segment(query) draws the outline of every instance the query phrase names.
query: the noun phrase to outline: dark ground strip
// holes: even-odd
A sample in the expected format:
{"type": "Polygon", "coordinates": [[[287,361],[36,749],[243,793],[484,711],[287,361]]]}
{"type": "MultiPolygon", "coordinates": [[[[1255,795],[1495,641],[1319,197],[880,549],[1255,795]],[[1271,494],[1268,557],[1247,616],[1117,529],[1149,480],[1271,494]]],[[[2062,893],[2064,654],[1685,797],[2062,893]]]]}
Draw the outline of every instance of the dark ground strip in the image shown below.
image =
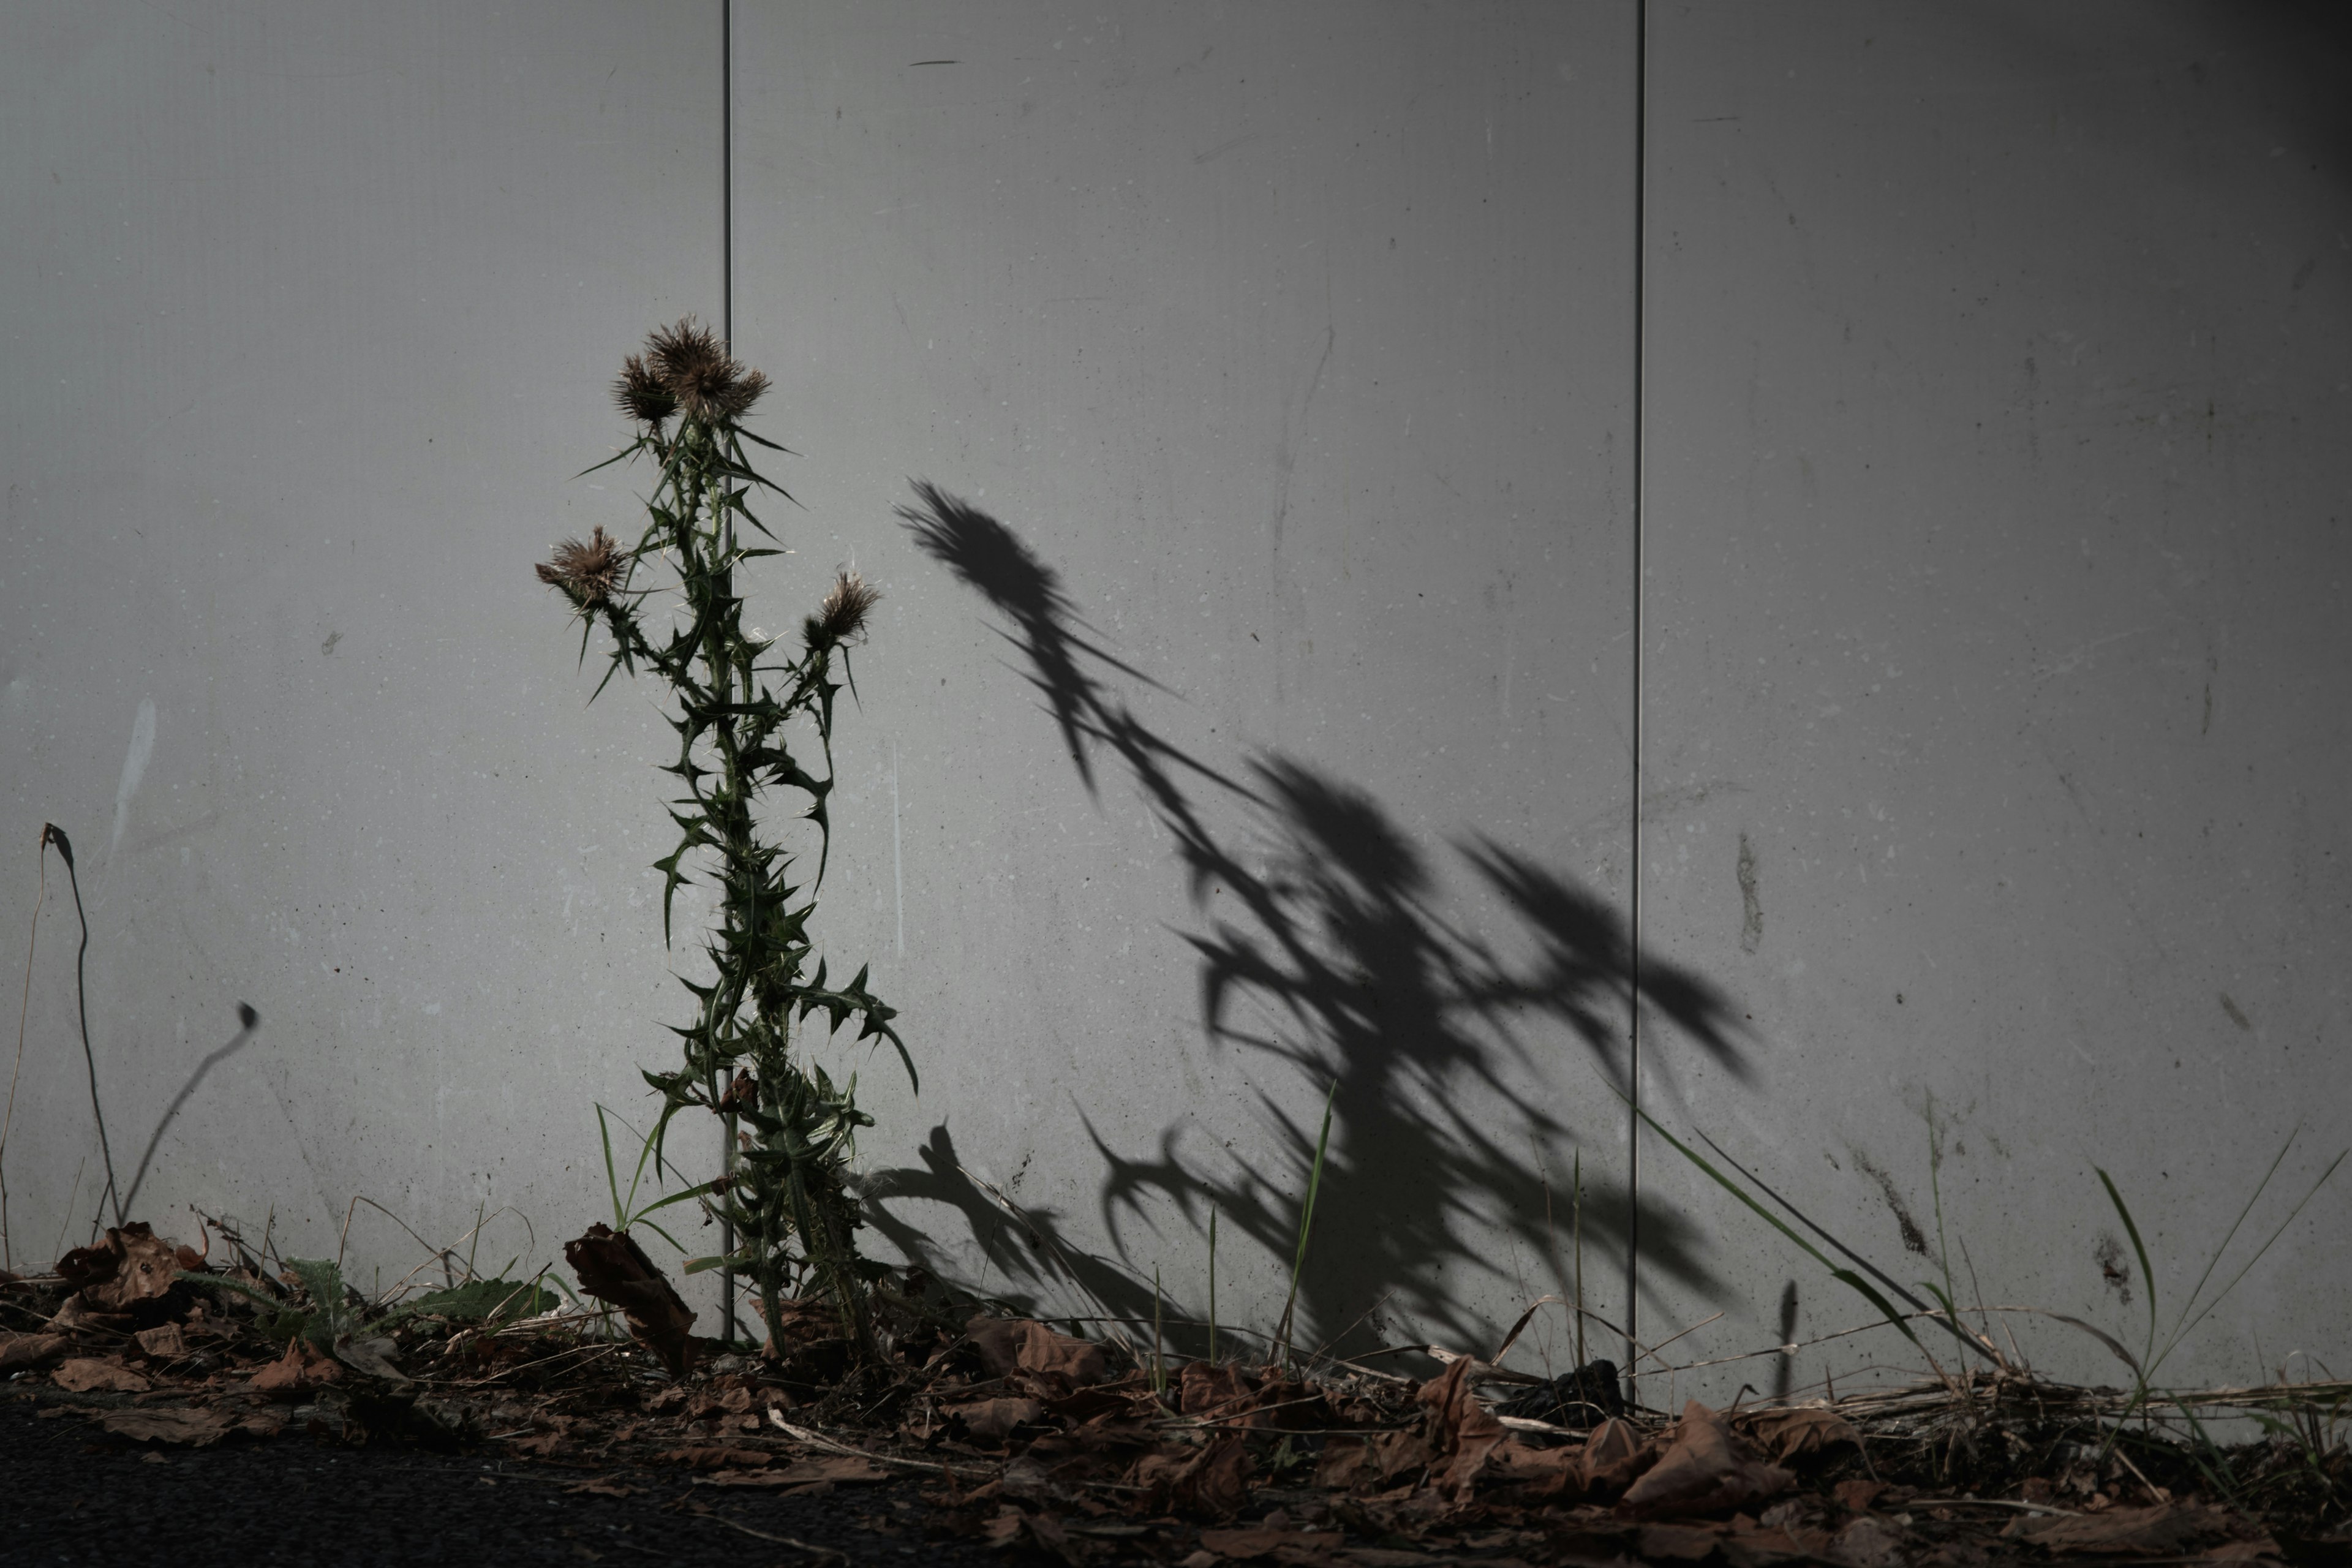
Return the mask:
{"type": "Polygon", "coordinates": [[[940,1564],[1003,1567],[1003,1556],[974,1542],[923,1539],[917,1482],[836,1489],[824,1496],[782,1497],[692,1484],[685,1471],[623,1471],[617,1479],[642,1489],[625,1498],[566,1493],[565,1488],[610,1471],[514,1463],[481,1454],[437,1454],[383,1446],[352,1448],[297,1433],[201,1450],[142,1448],[110,1437],[73,1412],[44,1419],[35,1412],[56,1405],[0,1394],[0,1564],[108,1564],[156,1561],[180,1568],[243,1568],[254,1564],[561,1564],[652,1563],[940,1564]],[[814,1553],[745,1531],[793,1539],[822,1550],[814,1553]]]}

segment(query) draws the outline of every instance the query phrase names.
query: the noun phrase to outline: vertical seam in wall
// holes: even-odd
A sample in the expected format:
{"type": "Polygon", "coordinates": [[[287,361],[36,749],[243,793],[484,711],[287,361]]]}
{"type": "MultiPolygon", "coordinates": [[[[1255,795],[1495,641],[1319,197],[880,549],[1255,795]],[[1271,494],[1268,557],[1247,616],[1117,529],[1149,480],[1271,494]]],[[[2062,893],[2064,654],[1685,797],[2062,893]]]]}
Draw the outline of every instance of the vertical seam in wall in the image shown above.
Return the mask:
{"type": "Polygon", "coordinates": [[[1628,1199],[1625,1324],[1628,1383],[1638,1361],[1638,1300],[1640,1242],[1640,1163],[1643,1070],[1642,1006],[1643,999],[1643,865],[1641,823],[1643,731],[1643,592],[1646,457],[1645,391],[1646,329],[1644,288],[1646,261],[1646,0],[1636,0],[1633,282],[1634,356],[1633,412],[1633,768],[1631,810],[1629,1067],[1628,1199]]]}
{"type": "Polygon", "coordinates": [[[732,176],[731,163],[732,143],[731,19],[733,0],[720,0],[721,20],[721,86],[720,142],[721,187],[719,206],[722,337],[732,353],[732,236],[731,215],[732,176]]]}
{"type": "MultiPolygon", "coordinates": [[[[730,353],[734,352],[732,326],[732,0],[719,0],[721,87],[719,137],[720,189],[719,217],[721,337],[730,353]]],[[[730,1347],[740,1336],[736,1319],[736,1271],[730,1267],[721,1270],[721,1330],[730,1347]]],[[[732,1136],[732,1118],[720,1119],[722,1171],[732,1174],[736,1152],[732,1136]]],[[[723,1255],[732,1258],[736,1249],[734,1228],[730,1221],[721,1220],[723,1255]]]]}

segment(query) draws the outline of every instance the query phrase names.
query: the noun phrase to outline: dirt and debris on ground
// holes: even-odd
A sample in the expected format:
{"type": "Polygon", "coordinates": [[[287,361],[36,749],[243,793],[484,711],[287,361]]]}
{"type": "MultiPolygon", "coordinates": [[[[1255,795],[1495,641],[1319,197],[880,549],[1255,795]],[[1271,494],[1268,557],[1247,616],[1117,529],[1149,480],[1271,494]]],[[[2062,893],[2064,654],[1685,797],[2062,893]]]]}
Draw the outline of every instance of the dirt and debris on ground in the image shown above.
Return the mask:
{"type": "Polygon", "coordinates": [[[131,1225],[40,1276],[0,1283],[0,1563],[118,1560],[124,1537],[167,1524],[153,1551],[173,1562],[442,1562],[483,1553],[511,1562],[671,1560],[1340,1565],[1642,1562],[1894,1565],[2080,1562],[2352,1563],[2352,1465],[2332,1420],[2352,1389],[2243,1390],[2231,1408],[2271,1410],[2265,1443],[2202,1451],[2127,1419],[2118,1395],[1997,1374],[1790,1405],[1659,1412],[1625,1405],[1612,1369],[1585,1368],[1546,1384],[1458,1354],[1424,1380],[1337,1362],[1314,1367],[1167,1362],[981,1310],[913,1274],[887,1280],[876,1296],[888,1358],[857,1366],[828,1310],[793,1303],[773,1357],[666,1334],[658,1355],[612,1319],[519,1281],[465,1279],[387,1309],[359,1301],[323,1264],[268,1267],[232,1234],[187,1248],[131,1225]]]}

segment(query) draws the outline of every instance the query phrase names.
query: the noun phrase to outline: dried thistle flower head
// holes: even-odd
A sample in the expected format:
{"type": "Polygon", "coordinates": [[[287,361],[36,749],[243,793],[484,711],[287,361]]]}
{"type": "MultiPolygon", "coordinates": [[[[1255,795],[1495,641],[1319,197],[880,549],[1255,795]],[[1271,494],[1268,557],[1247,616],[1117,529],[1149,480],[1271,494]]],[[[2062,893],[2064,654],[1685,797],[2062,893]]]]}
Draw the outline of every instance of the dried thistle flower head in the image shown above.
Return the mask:
{"type": "Polygon", "coordinates": [[[843,570],[822,601],[818,613],[808,617],[804,625],[804,638],[811,648],[856,642],[862,638],[869,613],[881,596],[856,570],[843,570]]]}
{"type": "Polygon", "coordinates": [[[605,604],[619,584],[626,559],[618,542],[600,526],[594,527],[589,541],[565,540],[553,550],[551,562],[538,563],[535,569],[540,580],[561,590],[582,610],[593,609],[605,604]]]}
{"type": "Polygon", "coordinates": [[[647,340],[646,352],[652,371],[689,417],[707,424],[728,424],[740,419],[770,384],[762,373],[747,368],[729,354],[715,335],[688,317],[669,327],[656,330],[647,340]]]}
{"type": "Polygon", "coordinates": [[[615,404],[625,416],[651,426],[659,425],[676,412],[679,402],[676,395],[659,376],[646,366],[642,357],[634,353],[625,359],[621,375],[615,381],[613,388],[615,404]]]}

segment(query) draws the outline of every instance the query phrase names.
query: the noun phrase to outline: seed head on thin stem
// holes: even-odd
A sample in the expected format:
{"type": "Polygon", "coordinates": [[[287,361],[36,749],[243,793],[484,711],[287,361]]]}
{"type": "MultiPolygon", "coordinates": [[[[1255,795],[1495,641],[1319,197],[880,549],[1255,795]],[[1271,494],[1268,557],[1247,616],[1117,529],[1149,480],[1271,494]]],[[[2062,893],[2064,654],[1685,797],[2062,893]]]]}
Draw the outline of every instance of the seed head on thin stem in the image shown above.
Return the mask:
{"type": "Polygon", "coordinates": [[[560,590],[582,610],[592,610],[607,603],[620,581],[627,559],[619,543],[600,526],[594,528],[589,541],[565,540],[553,550],[551,561],[536,564],[535,571],[541,581],[560,590]]]}
{"type": "Polygon", "coordinates": [[[649,335],[646,353],[652,373],[690,418],[709,425],[732,424],[747,413],[769,385],[766,376],[734,359],[714,334],[689,317],[649,335]]]}
{"type": "Polygon", "coordinates": [[[862,641],[868,616],[881,595],[854,569],[841,571],[822,602],[818,613],[808,617],[804,625],[804,637],[811,649],[862,641]]]}
{"type": "Polygon", "coordinates": [[[678,400],[675,393],[655,372],[648,368],[640,355],[631,354],[625,360],[623,371],[613,385],[615,405],[625,416],[650,426],[658,426],[677,411],[678,400]]]}

